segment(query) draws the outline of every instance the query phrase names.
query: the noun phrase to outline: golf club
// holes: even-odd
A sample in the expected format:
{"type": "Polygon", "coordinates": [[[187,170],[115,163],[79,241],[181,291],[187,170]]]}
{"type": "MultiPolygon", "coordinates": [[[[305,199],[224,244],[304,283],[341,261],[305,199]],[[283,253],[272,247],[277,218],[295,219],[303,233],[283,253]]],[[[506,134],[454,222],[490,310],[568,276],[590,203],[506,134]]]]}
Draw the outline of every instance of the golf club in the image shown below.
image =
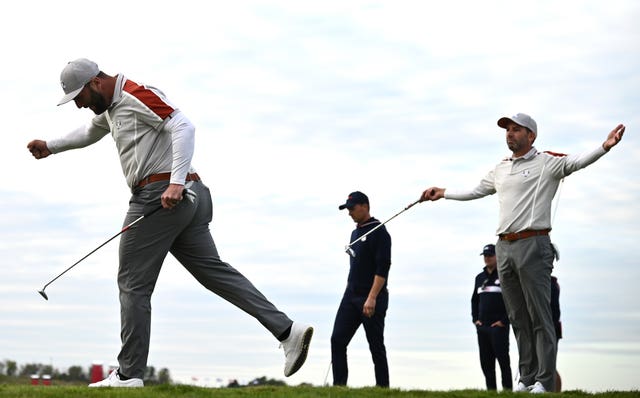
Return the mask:
{"type": "Polygon", "coordinates": [[[345,252],[351,256],[355,258],[355,252],[351,246],[359,241],[365,241],[369,235],[390,221],[421,201],[421,199],[418,199],[407,206],[399,212],[394,215],[382,223],[378,224],[377,226],[373,228],[365,234],[352,242],[345,247],[345,252]]]}
{"type": "Polygon", "coordinates": [[[149,212],[139,217],[129,224],[125,226],[122,230],[113,236],[96,248],[76,262],[46,284],[45,283],[44,287],[37,292],[46,300],[48,300],[48,296],[45,292],[45,290],[48,286],[82,261],[102,247],[129,229],[134,225],[146,217],[148,217],[156,212],[162,208],[162,206],[158,206],[149,212]]]}

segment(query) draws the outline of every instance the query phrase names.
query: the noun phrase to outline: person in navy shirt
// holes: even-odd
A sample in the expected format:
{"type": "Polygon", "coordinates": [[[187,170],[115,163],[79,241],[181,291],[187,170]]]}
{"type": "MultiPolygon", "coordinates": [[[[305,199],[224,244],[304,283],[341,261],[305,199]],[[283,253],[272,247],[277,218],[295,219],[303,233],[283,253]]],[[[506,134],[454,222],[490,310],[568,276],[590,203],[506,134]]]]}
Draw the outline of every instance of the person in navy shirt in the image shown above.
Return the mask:
{"type": "Polygon", "coordinates": [[[357,191],[351,193],[344,204],[339,206],[339,210],[348,209],[349,215],[357,225],[351,236],[350,242],[358,241],[351,245],[350,256],[350,268],[346,288],[336,315],[331,340],[333,379],[333,385],[346,385],[348,377],[347,347],[359,327],[363,325],[374,365],[376,386],[389,388],[389,374],[384,337],[385,320],[388,303],[387,279],[391,263],[391,239],[384,225],[370,215],[369,199],[364,193],[357,191]],[[378,228],[367,236],[362,237],[377,226],[378,228]]]}
{"type": "MultiPolygon", "coordinates": [[[[560,317],[561,313],[560,308],[559,298],[560,294],[560,286],[556,277],[553,274],[551,277],[551,307],[552,315],[556,337],[556,353],[558,348],[558,344],[557,344],[562,337],[562,323],[560,317]]],[[[562,379],[556,367],[555,380],[555,387],[554,392],[562,392],[562,379]]],[[[556,253],[556,259],[558,258],[556,253]]]]}
{"type": "Polygon", "coordinates": [[[486,244],[481,254],[484,258],[485,266],[482,272],[477,275],[471,300],[472,320],[476,326],[481,366],[485,379],[487,390],[497,390],[495,363],[497,358],[500,367],[503,390],[511,391],[513,387],[509,351],[509,322],[503,299],[497,268],[495,245],[486,244]]]}

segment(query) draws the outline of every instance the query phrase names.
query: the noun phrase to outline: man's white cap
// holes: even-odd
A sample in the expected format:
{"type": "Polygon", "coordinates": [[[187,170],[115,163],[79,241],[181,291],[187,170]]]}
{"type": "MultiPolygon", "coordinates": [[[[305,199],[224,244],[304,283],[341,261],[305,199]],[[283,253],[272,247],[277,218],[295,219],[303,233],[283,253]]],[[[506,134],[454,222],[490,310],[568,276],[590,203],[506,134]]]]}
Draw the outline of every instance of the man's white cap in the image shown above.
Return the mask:
{"type": "Polygon", "coordinates": [[[537,125],[534,119],[528,115],[523,113],[518,113],[511,117],[503,117],[499,119],[497,123],[499,127],[503,128],[507,127],[508,122],[512,122],[527,128],[533,132],[537,135],[537,125]]]}
{"type": "Polygon", "coordinates": [[[99,70],[98,65],[94,62],[84,58],[80,58],[69,62],[62,71],[60,77],[60,83],[65,94],[64,96],[58,104],[58,106],[66,103],[74,99],[82,90],[87,83],[93,78],[99,74],[99,70]]]}

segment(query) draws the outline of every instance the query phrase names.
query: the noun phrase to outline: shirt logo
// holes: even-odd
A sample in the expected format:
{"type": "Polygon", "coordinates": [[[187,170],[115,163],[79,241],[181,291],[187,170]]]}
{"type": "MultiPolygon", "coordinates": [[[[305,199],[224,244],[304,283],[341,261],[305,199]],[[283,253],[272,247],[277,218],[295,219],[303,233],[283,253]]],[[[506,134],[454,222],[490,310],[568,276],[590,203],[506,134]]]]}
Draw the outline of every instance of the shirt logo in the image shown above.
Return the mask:
{"type": "Polygon", "coordinates": [[[530,171],[527,169],[528,170],[523,170],[521,174],[522,176],[526,178],[527,177],[530,175],[530,171]]]}

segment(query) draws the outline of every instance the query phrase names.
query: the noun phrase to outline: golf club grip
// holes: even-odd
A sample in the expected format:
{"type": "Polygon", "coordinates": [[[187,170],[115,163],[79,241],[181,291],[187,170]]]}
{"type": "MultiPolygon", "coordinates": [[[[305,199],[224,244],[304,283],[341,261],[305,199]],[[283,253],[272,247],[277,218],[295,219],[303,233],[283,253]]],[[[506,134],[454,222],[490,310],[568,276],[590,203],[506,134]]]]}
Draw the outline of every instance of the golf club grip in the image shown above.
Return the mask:
{"type": "MultiPolygon", "coordinates": [[[[158,206],[147,213],[144,213],[143,216],[145,218],[150,216],[158,211],[164,207],[161,205],[158,206]]],[[[187,189],[184,189],[182,193],[182,195],[183,197],[187,195],[187,189]]]]}
{"type": "Polygon", "coordinates": [[[419,199],[415,201],[410,204],[406,207],[405,208],[404,210],[407,210],[413,206],[421,202],[421,199],[419,199]]]}

